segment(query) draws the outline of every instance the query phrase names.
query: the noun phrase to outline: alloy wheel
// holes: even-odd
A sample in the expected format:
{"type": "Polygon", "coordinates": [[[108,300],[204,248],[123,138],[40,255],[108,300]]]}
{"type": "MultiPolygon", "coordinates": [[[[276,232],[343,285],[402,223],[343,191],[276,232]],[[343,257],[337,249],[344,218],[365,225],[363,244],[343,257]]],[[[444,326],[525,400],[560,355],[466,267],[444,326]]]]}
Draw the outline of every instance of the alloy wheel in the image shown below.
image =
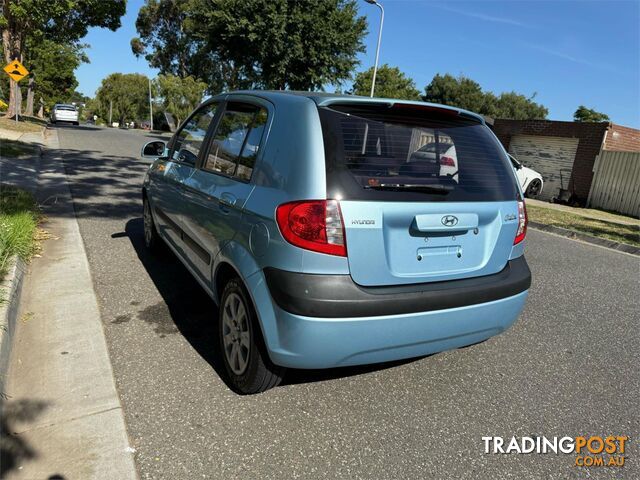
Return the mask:
{"type": "Polygon", "coordinates": [[[227,297],[224,304],[222,320],[223,326],[222,332],[225,357],[230,368],[235,375],[242,375],[245,371],[249,362],[250,350],[250,340],[249,319],[246,308],[243,301],[239,295],[235,293],[231,293],[227,297]]]}

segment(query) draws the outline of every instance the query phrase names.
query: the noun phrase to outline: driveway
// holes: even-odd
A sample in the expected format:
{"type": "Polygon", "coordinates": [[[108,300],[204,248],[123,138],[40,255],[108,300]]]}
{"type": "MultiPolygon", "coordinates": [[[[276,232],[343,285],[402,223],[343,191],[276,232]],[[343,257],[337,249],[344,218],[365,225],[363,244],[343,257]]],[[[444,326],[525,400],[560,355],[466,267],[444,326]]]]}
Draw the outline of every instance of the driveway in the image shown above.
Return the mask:
{"type": "Polygon", "coordinates": [[[142,479],[211,478],[528,478],[615,477],[640,478],[637,442],[640,426],[639,313],[640,261],[635,257],[535,231],[528,234],[527,257],[535,279],[524,314],[511,330],[482,344],[410,361],[358,368],[292,372],[285,384],[259,396],[236,396],[219,377],[220,365],[215,353],[216,307],[172,254],[158,260],[143,250],[140,186],[148,161],[138,158],[141,146],[150,135],[131,131],[82,127],[58,129],[61,150],[50,153],[63,158],[99,302],[114,373],[140,475],[142,479]],[[589,435],[631,435],[624,470],[574,468],[574,455],[485,455],[481,436],[568,436],[589,435]]]}

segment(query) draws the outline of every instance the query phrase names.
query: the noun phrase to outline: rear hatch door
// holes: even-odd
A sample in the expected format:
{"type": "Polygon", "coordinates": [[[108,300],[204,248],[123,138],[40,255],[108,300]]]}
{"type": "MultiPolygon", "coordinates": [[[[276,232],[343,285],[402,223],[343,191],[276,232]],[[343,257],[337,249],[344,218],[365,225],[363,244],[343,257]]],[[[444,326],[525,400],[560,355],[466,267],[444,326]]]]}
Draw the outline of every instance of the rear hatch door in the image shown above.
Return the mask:
{"type": "Polygon", "coordinates": [[[509,258],[517,228],[518,191],[514,174],[504,151],[495,137],[481,121],[453,110],[429,107],[421,109],[416,105],[361,105],[346,104],[320,108],[327,166],[327,197],[340,200],[345,230],[350,273],[355,282],[364,286],[383,286],[459,279],[496,273],[504,268],[509,258]],[[423,158],[415,153],[428,144],[435,144],[433,158],[423,158]],[[456,172],[441,167],[441,162],[455,165],[456,172]],[[445,151],[448,159],[440,160],[445,151]]]}

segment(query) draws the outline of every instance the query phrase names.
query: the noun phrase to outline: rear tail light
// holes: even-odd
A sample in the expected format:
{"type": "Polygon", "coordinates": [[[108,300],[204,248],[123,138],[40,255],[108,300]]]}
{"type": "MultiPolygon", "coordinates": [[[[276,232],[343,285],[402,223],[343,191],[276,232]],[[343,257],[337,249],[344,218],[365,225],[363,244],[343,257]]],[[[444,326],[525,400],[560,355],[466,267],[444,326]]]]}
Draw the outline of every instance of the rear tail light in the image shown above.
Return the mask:
{"type": "Polygon", "coordinates": [[[524,200],[520,199],[518,201],[518,229],[514,241],[514,245],[518,244],[524,240],[526,235],[528,220],[525,203],[524,200]]]}
{"type": "Polygon", "coordinates": [[[286,241],[298,247],[317,252],[340,256],[347,256],[343,222],[339,204],[337,200],[311,200],[286,203],[276,207],[276,219],[281,232],[286,241]]]}
{"type": "Polygon", "coordinates": [[[455,166],[455,162],[453,158],[451,157],[446,156],[442,156],[441,158],[440,156],[440,165],[443,166],[455,166]]]}

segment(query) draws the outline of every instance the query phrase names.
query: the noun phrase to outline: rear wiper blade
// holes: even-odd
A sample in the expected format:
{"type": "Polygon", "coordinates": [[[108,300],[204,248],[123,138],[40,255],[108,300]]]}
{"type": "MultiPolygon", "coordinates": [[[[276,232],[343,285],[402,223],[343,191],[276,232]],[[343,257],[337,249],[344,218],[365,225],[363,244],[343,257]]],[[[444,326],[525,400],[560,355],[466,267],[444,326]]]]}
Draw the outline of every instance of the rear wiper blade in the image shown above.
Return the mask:
{"type": "Polygon", "coordinates": [[[440,194],[445,195],[453,190],[453,186],[443,185],[409,184],[381,184],[377,185],[370,185],[363,187],[367,189],[405,191],[416,191],[440,194]]]}

